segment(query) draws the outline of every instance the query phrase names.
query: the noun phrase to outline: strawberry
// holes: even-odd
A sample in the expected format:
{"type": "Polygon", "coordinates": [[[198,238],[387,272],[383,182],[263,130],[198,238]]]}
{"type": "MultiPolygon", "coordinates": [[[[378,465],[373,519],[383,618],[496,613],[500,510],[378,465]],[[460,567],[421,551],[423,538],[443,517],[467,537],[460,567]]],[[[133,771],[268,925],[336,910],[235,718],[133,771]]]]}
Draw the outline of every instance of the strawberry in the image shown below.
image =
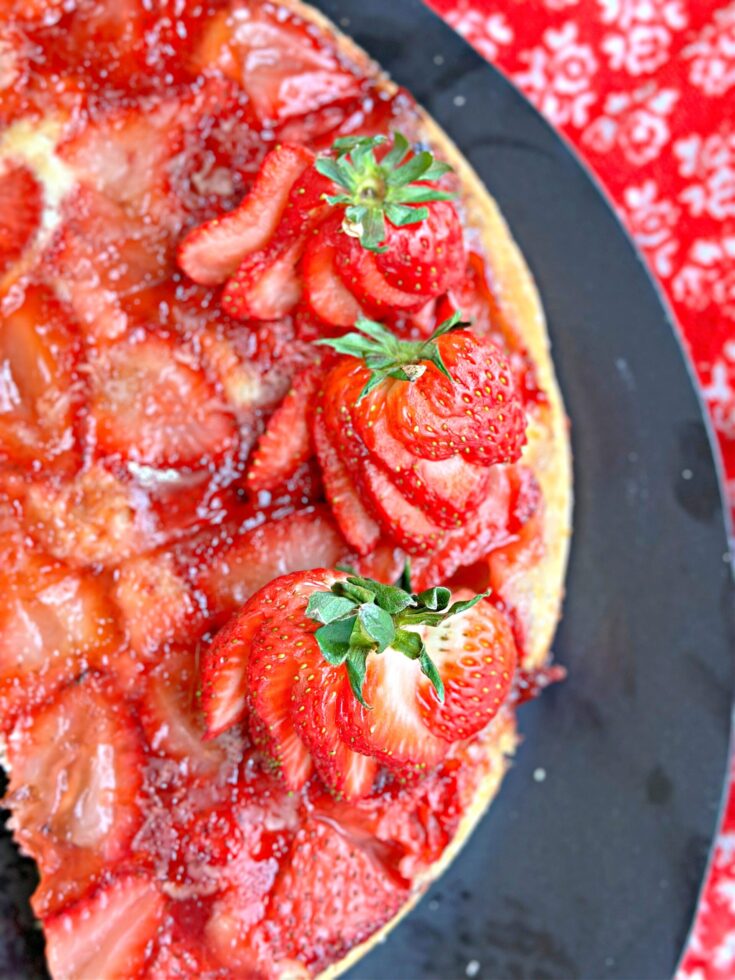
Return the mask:
{"type": "Polygon", "coordinates": [[[357,300],[340,278],[335,264],[338,248],[339,236],[345,234],[339,230],[340,218],[337,216],[324,224],[310,241],[304,253],[301,265],[301,271],[304,287],[304,301],[307,307],[318,319],[331,326],[342,327],[351,327],[360,316],[362,312],[357,300]]]}
{"type": "Polygon", "coordinates": [[[318,367],[311,367],[294,378],[291,389],[271,417],[252,457],[246,479],[250,491],[271,490],[283,483],[304,463],[313,455],[311,424],[315,397],[320,387],[321,379],[318,367]]]}
{"type": "Polygon", "coordinates": [[[287,203],[291,188],[315,157],[306,148],[292,144],[283,144],[268,153],[249,192],[236,209],[193,230],[180,244],[178,252],[178,264],[196,283],[213,284],[224,282],[235,272],[245,256],[262,249],[271,239],[287,203]]]}
{"type": "Polygon", "coordinates": [[[2,708],[2,725],[5,730],[13,723],[18,710],[48,696],[62,684],[73,680],[114,652],[121,639],[116,626],[114,608],[107,599],[104,581],[90,574],[74,571],[40,554],[31,552],[17,558],[17,569],[5,562],[0,578],[3,606],[0,612],[0,704],[2,708]]]}
{"type": "Polygon", "coordinates": [[[211,18],[194,55],[194,67],[200,70],[218,68],[227,76],[241,84],[247,93],[261,122],[277,123],[313,112],[324,106],[349,98],[359,93],[362,81],[337,56],[332,46],[323,45],[317,36],[305,29],[304,21],[294,14],[266,5],[256,5],[243,10],[222,11],[211,18]]]}
{"type": "Polygon", "coordinates": [[[431,296],[421,293],[411,293],[390,284],[377,264],[376,256],[371,252],[366,251],[359,242],[353,240],[338,251],[336,258],[336,269],[346,287],[354,296],[358,303],[380,315],[390,310],[396,310],[409,313],[417,311],[425,305],[431,296]]]}
{"type": "Polygon", "coordinates": [[[225,313],[236,319],[278,320],[286,315],[300,299],[302,287],[300,280],[296,273],[296,264],[303,253],[305,241],[302,236],[287,245],[275,244],[246,256],[228,282],[222,296],[222,307],[225,313]]]}
{"type": "Polygon", "coordinates": [[[3,217],[0,227],[0,275],[4,272],[12,262],[18,259],[34,236],[40,225],[43,203],[43,196],[41,187],[33,174],[25,164],[6,160],[0,171],[0,213],[3,217]]]}
{"type": "Polygon", "coordinates": [[[408,883],[382,863],[376,851],[361,846],[332,826],[310,816],[296,834],[289,857],[272,893],[268,920],[257,928],[256,943],[266,945],[269,961],[297,961],[307,965],[310,974],[316,974],[370,936],[396,913],[408,896],[408,883]]]}
{"type": "Polygon", "coordinates": [[[327,567],[342,559],[348,550],[327,509],[322,505],[297,511],[279,519],[268,520],[252,529],[236,533],[233,540],[204,559],[196,575],[197,585],[206,597],[209,614],[220,618],[235,611],[255,592],[277,576],[315,566],[327,567]]]}
{"type": "Polygon", "coordinates": [[[198,467],[220,458],[235,448],[236,436],[234,422],[197,366],[173,340],[161,335],[148,335],[134,341],[124,341],[104,351],[91,363],[92,391],[90,410],[98,453],[123,456],[138,463],[158,467],[198,467]]]}
{"type": "Polygon", "coordinates": [[[33,900],[37,914],[46,916],[80,894],[92,880],[125,855],[142,818],[138,800],[143,778],[143,751],[139,735],[128,710],[119,695],[101,675],[89,674],[67,687],[23,724],[16,727],[8,743],[11,774],[7,804],[13,807],[13,829],[20,846],[37,860],[42,873],[42,885],[33,900]]]}
{"type": "Polygon", "coordinates": [[[44,921],[46,951],[50,972],[56,980],[75,980],[82,977],[103,977],[107,980],[120,980],[139,975],[151,957],[165,912],[166,901],[155,882],[146,876],[129,874],[115,878],[70,908],[44,921]]]}
{"type": "Polygon", "coordinates": [[[83,381],[80,369],[81,343],[66,310],[46,287],[34,284],[26,286],[22,302],[0,320],[0,455],[15,463],[36,469],[41,461],[44,469],[73,470],[79,463],[79,422],[82,409],[83,381]]]}
{"type": "Polygon", "coordinates": [[[493,607],[478,607],[482,595],[453,602],[449,589],[433,588],[418,594],[370,580],[323,569],[277,578],[250,599],[237,616],[215,639],[204,660],[204,704],[210,731],[217,732],[243,718],[249,708],[251,736],[280,767],[287,786],[296,790],[308,777],[312,764],[330,790],[349,799],[370,794],[378,763],[401,773],[420,773],[442,761],[452,743],[473,736],[494,717],[507,694],[516,663],[512,633],[493,607]],[[442,709],[429,718],[433,703],[425,684],[431,684],[442,709]],[[446,673],[449,696],[445,703],[445,686],[432,654],[446,673]],[[457,646],[444,642],[448,629],[461,641],[457,646]],[[482,664],[468,654],[481,649],[482,664]]]}
{"type": "Polygon", "coordinates": [[[449,201],[429,201],[426,207],[427,215],[419,222],[414,222],[398,227],[388,223],[384,250],[375,256],[376,265],[390,285],[413,295],[420,293],[432,296],[442,295],[450,288],[462,280],[466,266],[462,226],[455,207],[449,201]]]}

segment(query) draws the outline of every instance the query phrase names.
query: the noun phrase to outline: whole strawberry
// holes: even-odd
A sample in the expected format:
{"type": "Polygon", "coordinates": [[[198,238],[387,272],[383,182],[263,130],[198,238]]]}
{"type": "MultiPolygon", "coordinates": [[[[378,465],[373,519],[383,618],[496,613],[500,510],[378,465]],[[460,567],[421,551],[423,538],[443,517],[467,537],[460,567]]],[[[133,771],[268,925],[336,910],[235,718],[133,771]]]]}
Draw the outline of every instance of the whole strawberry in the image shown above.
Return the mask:
{"type": "Polygon", "coordinates": [[[404,774],[423,772],[443,761],[453,743],[472,737],[495,717],[511,688],[518,657],[511,629],[503,614],[481,597],[461,592],[456,598],[445,588],[430,588],[418,594],[358,576],[324,569],[282,576],[251,597],[237,616],[216,638],[203,659],[202,703],[211,736],[247,717],[252,738],[279,769],[289,788],[298,789],[314,770],[334,792],[349,799],[370,795],[380,765],[404,774]]]}

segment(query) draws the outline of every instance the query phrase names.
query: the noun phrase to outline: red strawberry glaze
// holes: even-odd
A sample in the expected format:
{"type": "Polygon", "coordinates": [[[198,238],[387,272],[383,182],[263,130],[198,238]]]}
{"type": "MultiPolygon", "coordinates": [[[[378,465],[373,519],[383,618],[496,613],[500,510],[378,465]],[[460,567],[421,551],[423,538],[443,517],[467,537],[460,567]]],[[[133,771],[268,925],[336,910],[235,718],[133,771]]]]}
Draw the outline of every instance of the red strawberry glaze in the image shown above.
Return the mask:
{"type": "MultiPolygon", "coordinates": [[[[300,443],[296,468],[280,463],[283,481],[266,491],[246,479],[251,451],[297,377],[318,361],[310,341],[328,333],[314,297],[277,322],[234,321],[220,310],[220,288],[194,285],[175,267],[176,248],[183,232],[239,204],[268,149],[285,140],[322,151],[339,135],[416,129],[413,101],[404,91],[389,99],[318,32],[264,0],[150,4],[139,0],[10,2],[0,29],[0,140],[8,127],[48,126],[67,168],[67,191],[15,268],[0,279],[0,714],[17,780],[10,786],[17,840],[44,868],[34,907],[48,928],[51,964],[59,976],[97,968],[117,938],[140,977],[274,977],[297,962],[316,973],[380,927],[407,897],[421,872],[443,854],[484,771],[481,743],[512,721],[501,713],[490,732],[461,745],[420,783],[381,776],[370,799],[348,804],[330,797],[315,775],[299,794],[288,794],[250,743],[246,725],[204,742],[197,687],[197,659],[215,631],[248,595],[282,573],[345,561],[388,582],[400,573],[406,556],[387,541],[358,559],[328,511],[318,468],[300,443]],[[147,911],[151,931],[85,929],[70,943],[68,923],[90,921],[109,907],[124,924],[127,908],[147,911]],[[112,821],[107,848],[100,850],[83,804],[84,788],[93,783],[112,821]],[[86,697],[97,720],[82,740],[66,723],[86,697]],[[49,731],[66,732],[50,755],[36,741],[49,731]],[[48,795],[48,780],[66,789],[61,796],[48,795]],[[271,67],[244,74],[249,60],[271,67]]],[[[394,326],[408,335],[425,336],[458,304],[511,355],[529,411],[544,412],[543,398],[519,339],[501,317],[481,255],[474,249],[464,286],[414,315],[393,314],[394,326]]],[[[502,599],[502,582],[541,554],[542,519],[510,511],[502,549],[454,571],[456,584],[492,584],[502,599]]]]}

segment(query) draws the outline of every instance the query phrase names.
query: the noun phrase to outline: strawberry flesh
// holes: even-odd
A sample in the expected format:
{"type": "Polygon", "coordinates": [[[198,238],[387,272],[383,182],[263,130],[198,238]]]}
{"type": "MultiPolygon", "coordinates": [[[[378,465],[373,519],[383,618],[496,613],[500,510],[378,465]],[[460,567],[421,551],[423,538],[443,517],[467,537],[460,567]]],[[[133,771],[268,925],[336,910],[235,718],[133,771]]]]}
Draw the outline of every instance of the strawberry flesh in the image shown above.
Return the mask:
{"type": "MultiPolygon", "coordinates": [[[[43,197],[41,188],[33,174],[25,164],[10,162],[0,172],[0,213],[3,217],[0,227],[0,274],[6,271],[10,264],[17,260],[33,238],[40,224],[43,204],[43,197]]],[[[3,61],[2,44],[0,39],[0,61],[3,61]]]]}

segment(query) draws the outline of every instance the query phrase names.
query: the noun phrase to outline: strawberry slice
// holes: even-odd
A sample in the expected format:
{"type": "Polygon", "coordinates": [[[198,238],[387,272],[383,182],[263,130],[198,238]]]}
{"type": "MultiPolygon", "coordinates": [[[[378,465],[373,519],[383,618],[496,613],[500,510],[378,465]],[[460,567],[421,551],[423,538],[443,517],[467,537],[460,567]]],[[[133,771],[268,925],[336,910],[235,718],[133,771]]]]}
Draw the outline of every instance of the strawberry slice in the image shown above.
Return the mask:
{"type": "Polygon", "coordinates": [[[263,5],[219,12],[211,19],[194,56],[194,67],[199,70],[217,68],[242,85],[250,98],[260,121],[275,123],[314,112],[323,106],[358,95],[362,82],[337,55],[335,49],[322,43],[300,18],[289,12],[263,5]]]}
{"type": "MultiPolygon", "coordinates": [[[[440,637],[435,631],[427,630],[424,638],[429,654],[434,661],[444,682],[445,698],[443,704],[439,701],[434,688],[424,676],[419,679],[417,692],[418,710],[425,726],[433,735],[451,742],[466,739],[475,734],[494,718],[510,690],[517,662],[517,651],[511,627],[506,617],[490,602],[482,601],[466,614],[449,618],[442,626],[440,637]]],[[[459,593],[454,598],[469,598],[471,593],[459,593]]]]}
{"type": "Polygon", "coordinates": [[[3,729],[9,728],[19,709],[48,696],[62,684],[74,679],[93,666],[97,665],[117,647],[120,638],[115,624],[114,611],[105,594],[105,584],[99,577],[77,572],[40,555],[31,553],[18,560],[18,567],[13,570],[7,562],[0,576],[3,605],[0,611],[0,701],[3,729]]]}
{"type": "Polygon", "coordinates": [[[308,309],[323,322],[331,326],[348,327],[353,325],[362,312],[358,302],[339,276],[336,270],[337,238],[345,233],[339,231],[341,224],[341,216],[337,216],[323,226],[317,235],[313,237],[306,249],[301,264],[301,271],[304,288],[304,301],[308,309]]]}
{"type": "Polygon", "coordinates": [[[374,253],[364,249],[356,239],[345,236],[336,252],[336,269],[344,284],[359,304],[379,315],[387,310],[418,311],[431,299],[430,295],[418,291],[408,292],[390,284],[379,267],[374,253]]]}
{"type": "Polygon", "coordinates": [[[341,691],[337,712],[337,724],[342,739],[356,751],[370,756],[389,768],[398,771],[408,768],[414,771],[423,771],[436,765],[445,757],[448,747],[444,741],[427,729],[416,696],[417,688],[421,675],[418,664],[391,648],[379,655],[368,657],[362,696],[371,709],[363,707],[348,686],[341,691]]]}
{"type": "Polygon", "coordinates": [[[173,554],[163,553],[131,559],[123,563],[117,571],[112,597],[122,614],[122,624],[129,644],[135,653],[149,659],[162,645],[183,641],[198,634],[201,627],[201,615],[190,587],[178,569],[173,554]]]}
{"type": "Polygon", "coordinates": [[[0,456],[8,457],[14,462],[37,469],[40,460],[45,468],[69,470],[79,463],[78,417],[81,410],[83,387],[80,370],[81,343],[71,326],[67,313],[49,290],[43,286],[28,285],[23,300],[15,310],[7,312],[0,323],[0,456]]]}
{"type": "Polygon", "coordinates": [[[0,213],[3,217],[0,227],[0,275],[4,272],[12,262],[17,260],[33,238],[40,224],[43,205],[43,196],[41,187],[33,174],[25,164],[7,161],[0,168],[0,213]]]}
{"type": "Polygon", "coordinates": [[[163,336],[149,335],[136,341],[124,342],[110,348],[92,362],[92,395],[90,408],[98,452],[121,455],[138,463],[159,467],[198,467],[220,458],[236,446],[236,432],[233,418],[222,406],[215,392],[196,365],[174,341],[163,336]]]}
{"type": "Polygon", "coordinates": [[[256,597],[258,602],[247,602],[240,611],[216,636],[211,646],[205,649],[202,655],[201,675],[202,679],[202,708],[205,715],[208,737],[213,738],[244,719],[247,706],[246,681],[252,638],[261,625],[275,613],[281,615],[305,603],[304,594],[311,579],[298,572],[274,581],[274,575],[268,575],[256,597]]]}
{"type": "Polygon", "coordinates": [[[152,956],[165,911],[166,901],[154,881],[144,876],[128,875],[114,879],[69,909],[45,921],[46,953],[50,971],[55,980],[77,980],[81,978],[104,978],[108,980],[123,980],[138,975],[152,956]]]}
{"type": "Polygon", "coordinates": [[[222,308],[230,316],[237,319],[278,320],[291,311],[301,297],[302,285],[296,270],[296,266],[303,252],[305,241],[301,237],[288,244],[276,243],[246,256],[232,278],[228,282],[222,294],[222,308]]]}
{"type": "Polygon", "coordinates": [[[316,974],[374,933],[381,925],[391,918],[406,899],[408,884],[374,854],[318,817],[308,817],[294,839],[289,859],[276,883],[269,906],[269,920],[257,929],[256,935],[264,939],[271,963],[286,958],[308,964],[309,971],[316,974]]]}
{"type": "Polygon", "coordinates": [[[207,598],[210,613],[216,616],[233,613],[255,592],[277,576],[314,567],[331,567],[349,551],[326,507],[319,506],[298,511],[278,520],[271,520],[237,537],[230,545],[210,559],[198,574],[197,584],[207,598]]]}
{"type": "Polygon", "coordinates": [[[322,471],[326,495],[340,529],[345,539],[359,555],[365,555],[372,551],[379,541],[381,533],[380,527],[365,507],[354,482],[333,444],[326,423],[321,415],[316,415],[313,424],[313,436],[317,454],[322,471]]]}
{"type": "Polygon", "coordinates": [[[369,795],[379,768],[375,760],[352,750],[341,740],[337,725],[337,707],[343,691],[349,684],[346,675],[329,664],[314,643],[299,647],[296,680],[291,679],[291,716],[297,732],[310,752],[317,772],[327,786],[344,799],[356,799],[369,795]]]}
{"type": "Polygon", "coordinates": [[[222,283],[235,273],[245,256],[262,249],[270,241],[283,213],[292,187],[304,171],[314,161],[314,155],[304,147],[293,144],[283,144],[270,152],[265,158],[250,191],[236,209],[210,221],[189,233],[179,247],[178,260],[180,267],[196,282],[207,284],[222,283]]]}
{"type": "Polygon", "coordinates": [[[33,900],[36,913],[45,916],[81,894],[92,880],[125,855],[142,818],[138,799],[143,777],[143,751],[137,729],[119,694],[100,676],[90,674],[62,690],[54,700],[40,710],[27,724],[17,726],[8,742],[11,776],[6,804],[13,809],[13,829],[20,846],[38,862],[43,881],[33,900]]]}
{"type": "Polygon", "coordinates": [[[421,509],[410,503],[383,471],[366,458],[362,463],[362,478],[361,483],[371,507],[382,527],[390,529],[391,538],[402,548],[412,554],[421,555],[433,550],[440,544],[446,532],[421,509]]]}
{"type": "Polygon", "coordinates": [[[304,463],[313,455],[311,424],[315,399],[322,382],[322,371],[317,367],[312,367],[294,377],[292,387],[281,404],[270,418],[251,461],[246,479],[250,491],[271,490],[283,483],[304,463]]]}
{"type": "Polygon", "coordinates": [[[141,490],[115,476],[98,463],[81,472],[79,476],[59,487],[50,482],[37,482],[28,487],[23,502],[26,531],[50,554],[76,568],[92,564],[114,566],[124,559],[153,548],[158,542],[158,527],[147,495],[141,490]]]}

